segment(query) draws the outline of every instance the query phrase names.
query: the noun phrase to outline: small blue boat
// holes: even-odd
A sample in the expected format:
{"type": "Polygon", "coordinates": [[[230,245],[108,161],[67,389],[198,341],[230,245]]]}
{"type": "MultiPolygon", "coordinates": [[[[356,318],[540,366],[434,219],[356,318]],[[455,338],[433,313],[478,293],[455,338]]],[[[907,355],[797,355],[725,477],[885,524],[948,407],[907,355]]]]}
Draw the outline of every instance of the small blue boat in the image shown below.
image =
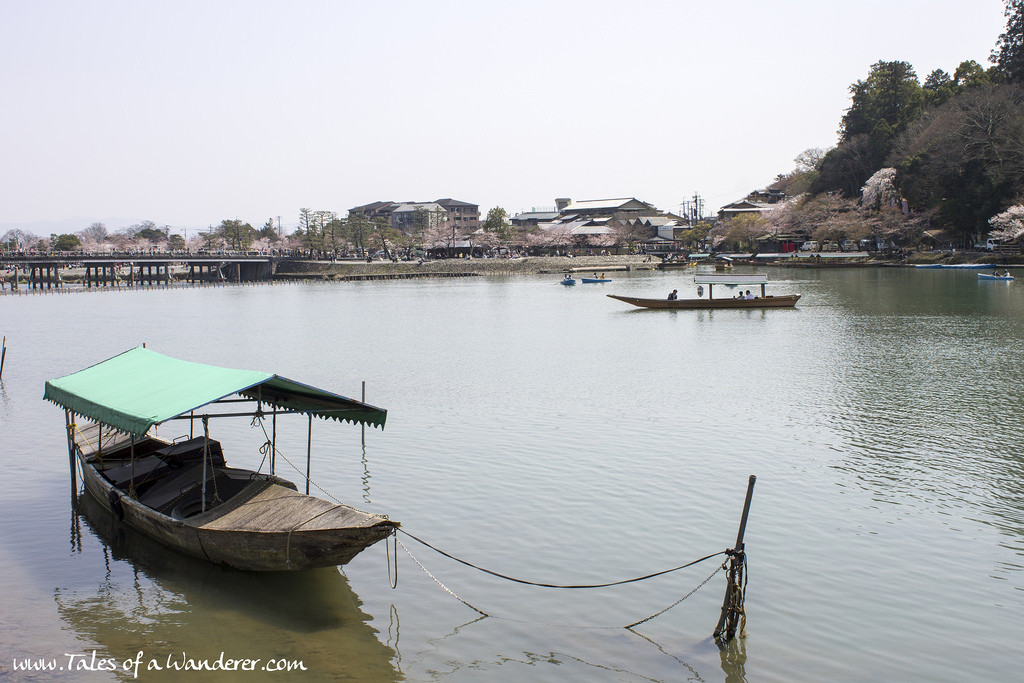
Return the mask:
{"type": "Polygon", "coordinates": [[[568,286],[576,285],[576,280],[569,276],[567,276],[561,280],[560,284],[568,286]]]}
{"type": "Polygon", "coordinates": [[[986,274],[978,273],[978,279],[981,280],[1008,281],[1013,281],[1015,278],[1011,275],[1008,274],[1004,275],[986,274]]]}
{"type": "Polygon", "coordinates": [[[914,268],[923,269],[940,269],[944,267],[942,264],[915,264],[914,268]]]}
{"type": "Polygon", "coordinates": [[[585,277],[580,279],[582,283],[607,283],[613,280],[606,278],[587,278],[585,277]]]}

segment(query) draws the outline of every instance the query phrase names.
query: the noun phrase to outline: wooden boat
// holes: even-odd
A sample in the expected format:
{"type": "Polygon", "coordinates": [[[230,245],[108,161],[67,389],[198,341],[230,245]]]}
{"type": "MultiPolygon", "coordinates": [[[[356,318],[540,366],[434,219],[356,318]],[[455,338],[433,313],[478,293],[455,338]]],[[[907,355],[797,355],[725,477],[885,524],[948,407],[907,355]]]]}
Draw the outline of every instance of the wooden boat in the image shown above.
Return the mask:
{"type": "Polygon", "coordinates": [[[987,274],[979,273],[977,278],[980,280],[1007,281],[1012,281],[1015,279],[1014,276],[1008,274],[1004,275],[987,274]]]}
{"type": "Polygon", "coordinates": [[[609,294],[608,297],[642,308],[655,309],[713,309],[794,307],[801,296],[797,294],[776,296],[766,294],[767,276],[763,274],[747,275],[721,275],[700,273],[693,278],[698,287],[698,298],[703,296],[703,285],[708,285],[708,298],[673,299],[663,298],[655,299],[631,297],[609,294]],[[752,285],[760,285],[760,296],[749,299],[737,298],[713,298],[713,288],[715,284],[731,286],[747,284],[752,285]]]}
{"type": "Polygon", "coordinates": [[[392,534],[399,524],[384,517],[309,495],[309,454],[307,450],[306,493],[300,493],[294,483],[276,476],[276,417],[283,414],[307,415],[311,434],[313,416],[383,427],[387,411],[270,373],[229,369],[178,360],[138,347],[78,372],[46,382],[44,398],[65,408],[73,492],[77,489],[75,463],[81,468],[85,490],[125,524],[185,554],[239,569],[259,571],[295,570],[344,564],[366,547],[392,534]],[[262,426],[265,417],[272,419],[271,434],[267,434],[268,473],[227,466],[219,443],[208,436],[210,419],[245,416],[262,426]],[[202,423],[203,435],[173,442],[156,436],[156,426],[181,419],[202,423]],[[240,412],[240,404],[252,409],[240,412]]]}

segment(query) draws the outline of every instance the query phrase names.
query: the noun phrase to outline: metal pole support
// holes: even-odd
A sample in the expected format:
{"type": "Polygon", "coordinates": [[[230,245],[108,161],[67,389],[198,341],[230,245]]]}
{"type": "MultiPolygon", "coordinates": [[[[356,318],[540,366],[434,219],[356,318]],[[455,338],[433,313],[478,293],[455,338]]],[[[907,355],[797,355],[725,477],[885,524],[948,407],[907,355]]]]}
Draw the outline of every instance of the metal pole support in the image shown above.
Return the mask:
{"type": "Polygon", "coordinates": [[[728,552],[731,558],[728,573],[728,581],[719,621],[713,633],[715,639],[727,643],[733,639],[743,614],[743,571],[745,564],[744,541],[745,529],[749,513],[756,476],[750,475],[735,547],[728,552]]]}

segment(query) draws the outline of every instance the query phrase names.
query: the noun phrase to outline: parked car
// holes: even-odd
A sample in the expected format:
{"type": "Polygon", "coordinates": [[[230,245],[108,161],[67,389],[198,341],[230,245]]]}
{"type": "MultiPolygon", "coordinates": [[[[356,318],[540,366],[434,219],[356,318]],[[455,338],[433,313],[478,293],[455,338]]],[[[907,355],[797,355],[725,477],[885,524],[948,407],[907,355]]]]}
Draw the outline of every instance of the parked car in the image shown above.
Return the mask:
{"type": "Polygon", "coordinates": [[[974,245],[976,250],[992,251],[996,250],[1002,242],[998,240],[990,238],[983,243],[977,243],[974,245]]]}
{"type": "Polygon", "coordinates": [[[816,251],[819,249],[819,245],[817,241],[805,241],[800,248],[801,251],[816,251]]]}
{"type": "Polygon", "coordinates": [[[840,241],[839,245],[841,250],[845,252],[850,251],[858,251],[858,246],[856,241],[848,239],[840,241]]]}

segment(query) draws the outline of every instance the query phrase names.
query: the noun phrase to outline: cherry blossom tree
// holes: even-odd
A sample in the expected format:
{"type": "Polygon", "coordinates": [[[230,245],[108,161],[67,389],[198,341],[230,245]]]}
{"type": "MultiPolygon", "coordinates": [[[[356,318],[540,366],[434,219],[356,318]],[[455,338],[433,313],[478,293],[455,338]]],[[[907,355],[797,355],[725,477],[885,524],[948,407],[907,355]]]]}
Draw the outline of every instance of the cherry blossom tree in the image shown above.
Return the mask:
{"type": "Polygon", "coordinates": [[[989,219],[989,224],[992,228],[989,237],[997,239],[1007,242],[1015,241],[1024,235],[1024,205],[1017,204],[989,219]]]}
{"type": "Polygon", "coordinates": [[[889,205],[890,201],[899,199],[895,181],[897,172],[895,168],[887,167],[876,171],[866,182],[861,190],[861,205],[864,210],[877,210],[885,206],[889,205]]]}

